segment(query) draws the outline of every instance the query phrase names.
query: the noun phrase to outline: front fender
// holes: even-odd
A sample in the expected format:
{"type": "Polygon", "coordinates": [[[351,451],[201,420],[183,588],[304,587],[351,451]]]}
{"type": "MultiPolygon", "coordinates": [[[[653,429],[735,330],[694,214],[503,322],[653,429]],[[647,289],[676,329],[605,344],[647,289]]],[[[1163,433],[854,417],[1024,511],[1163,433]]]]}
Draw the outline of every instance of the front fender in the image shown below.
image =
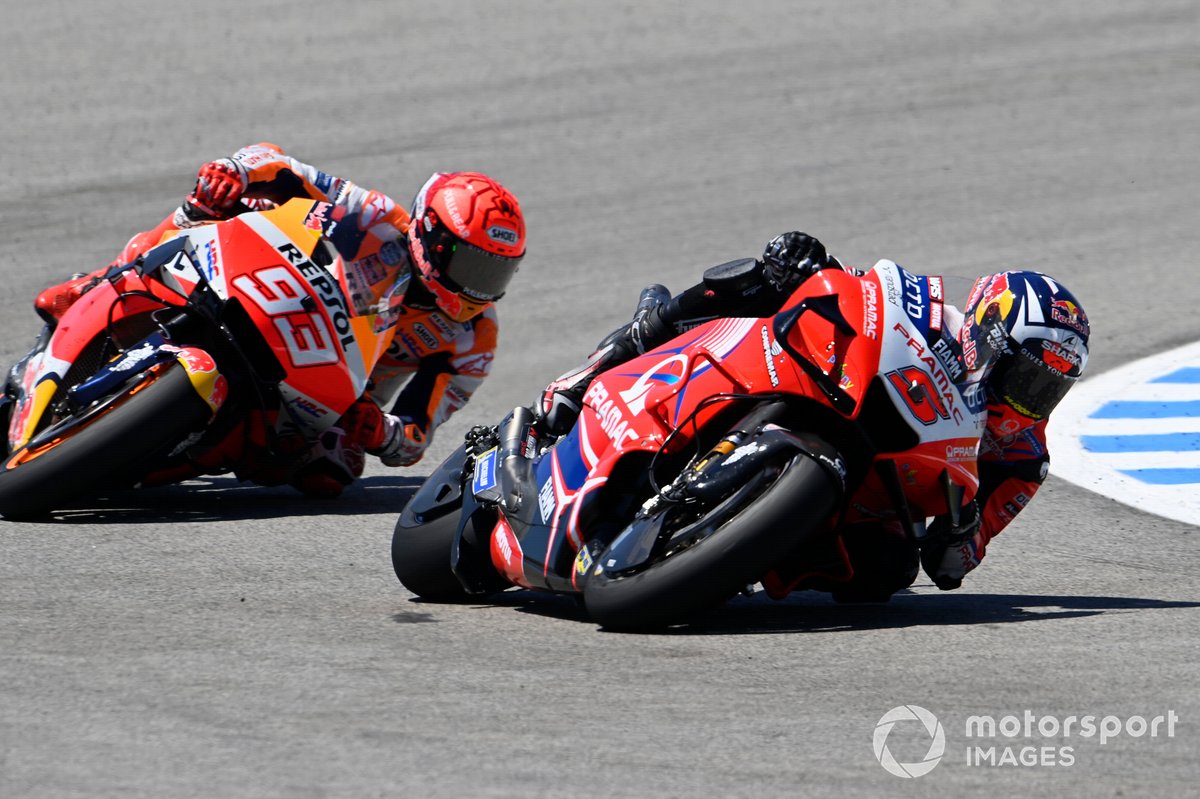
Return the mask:
{"type": "Polygon", "coordinates": [[[502,590],[509,586],[490,568],[490,538],[498,516],[494,506],[480,506],[470,491],[463,491],[469,457],[465,443],[460,446],[435,469],[403,508],[398,527],[419,527],[451,514],[458,514],[458,522],[450,554],[450,569],[469,594],[481,594],[502,590]]]}

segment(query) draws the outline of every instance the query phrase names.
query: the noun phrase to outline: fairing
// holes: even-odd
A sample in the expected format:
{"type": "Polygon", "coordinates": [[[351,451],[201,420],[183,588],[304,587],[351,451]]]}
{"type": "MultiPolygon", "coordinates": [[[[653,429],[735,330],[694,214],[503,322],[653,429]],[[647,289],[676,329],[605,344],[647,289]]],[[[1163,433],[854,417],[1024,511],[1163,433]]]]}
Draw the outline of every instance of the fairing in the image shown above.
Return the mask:
{"type": "Polygon", "coordinates": [[[296,199],[268,212],[246,214],[222,223],[188,229],[148,252],[140,262],[111,269],[107,279],[85,294],[64,313],[45,350],[26,365],[9,425],[9,450],[24,444],[44,424],[51,405],[76,365],[90,353],[107,353],[113,360],[96,365],[106,382],[118,384],[116,377],[169,357],[184,365],[199,396],[216,411],[225,403],[229,386],[221,371],[246,365],[224,364],[194,344],[164,339],[149,313],[190,304],[206,310],[217,325],[221,306],[236,304],[265,341],[284,372],[277,388],[283,406],[277,422],[281,430],[313,440],[333,423],[364,392],[370,372],[394,336],[394,327],[380,323],[377,314],[354,316],[342,260],[321,243],[333,226],[328,203],[296,199]],[[123,326],[144,331],[138,338],[97,349],[97,345],[123,326]],[[131,348],[142,356],[130,358],[131,348]]]}

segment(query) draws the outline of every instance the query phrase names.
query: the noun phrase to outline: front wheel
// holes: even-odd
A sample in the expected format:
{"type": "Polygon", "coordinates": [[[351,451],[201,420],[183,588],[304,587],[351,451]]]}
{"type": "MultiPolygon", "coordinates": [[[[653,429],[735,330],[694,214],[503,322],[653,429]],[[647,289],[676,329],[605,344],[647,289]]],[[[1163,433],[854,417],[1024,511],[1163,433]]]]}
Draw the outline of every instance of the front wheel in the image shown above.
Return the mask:
{"type": "MultiPolygon", "coordinates": [[[[759,580],[786,551],[820,530],[839,502],[840,486],[824,467],[808,455],[798,454],[780,468],[768,469],[705,514],[678,523],[663,557],[633,574],[611,574],[598,567],[588,576],[584,589],[584,602],[592,619],[607,629],[627,631],[648,630],[676,622],[688,614],[715,605],[759,580]]],[[[605,563],[603,553],[596,562],[605,563]]]]}
{"type": "Polygon", "coordinates": [[[135,481],[145,474],[157,458],[167,454],[191,433],[202,428],[211,417],[211,410],[195,391],[184,368],[172,363],[162,371],[148,373],[115,395],[57,423],[11,453],[0,467],[0,514],[9,519],[37,516],[83,497],[105,486],[135,481]]]}

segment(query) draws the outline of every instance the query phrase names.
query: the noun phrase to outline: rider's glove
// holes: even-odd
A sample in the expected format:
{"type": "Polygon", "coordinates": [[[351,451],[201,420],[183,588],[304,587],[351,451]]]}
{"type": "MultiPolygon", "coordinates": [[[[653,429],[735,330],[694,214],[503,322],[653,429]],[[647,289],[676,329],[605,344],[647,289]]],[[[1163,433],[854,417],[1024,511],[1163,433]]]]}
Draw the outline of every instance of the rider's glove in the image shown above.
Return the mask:
{"type": "Polygon", "coordinates": [[[233,161],[229,159],[220,159],[204,164],[199,170],[196,183],[192,193],[186,198],[183,207],[186,215],[194,221],[227,219],[247,187],[246,179],[233,161]]]}
{"type": "Polygon", "coordinates": [[[642,354],[657,346],[670,337],[671,327],[662,317],[662,310],[672,298],[669,290],[661,284],[651,284],[643,289],[639,298],[639,302],[629,327],[629,338],[637,354],[642,354]]]}
{"type": "Polygon", "coordinates": [[[367,448],[370,454],[378,456],[385,465],[394,467],[414,465],[421,460],[429,443],[429,439],[419,426],[407,418],[385,413],[382,416],[382,430],[378,446],[367,448]]]}
{"type": "Polygon", "coordinates": [[[978,565],[982,557],[982,544],[979,530],[981,521],[977,502],[973,500],[961,509],[957,525],[953,523],[949,515],[939,516],[929,525],[925,539],[921,547],[921,563],[925,572],[941,590],[953,590],[960,587],[964,576],[978,565]]]}
{"type": "Polygon", "coordinates": [[[776,236],[768,242],[763,252],[762,261],[767,279],[779,290],[792,290],[809,277],[827,266],[828,256],[824,245],[813,237],[798,231],[791,231],[776,236]]]}

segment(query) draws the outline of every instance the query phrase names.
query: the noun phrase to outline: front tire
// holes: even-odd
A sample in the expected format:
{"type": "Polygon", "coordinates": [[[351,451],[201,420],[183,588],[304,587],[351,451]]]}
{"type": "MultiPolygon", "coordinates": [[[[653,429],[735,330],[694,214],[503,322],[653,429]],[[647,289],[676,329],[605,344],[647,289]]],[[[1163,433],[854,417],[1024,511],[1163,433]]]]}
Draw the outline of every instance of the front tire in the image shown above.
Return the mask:
{"type": "MultiPolygon", "coordinates": [[[[610,574],[598,568],[589,575],[584,588],[584,603],[592,619],[607,629],[622,631],[644,631],[668,625],[696,611],[715,605],[759,580],[786,551],[820,530],[840,500],[840,485],[821,464],[807,455],[798,454],[785,464],[763,491],[748,493],[741,507],[729,507],[738,501],[739,491],[697,520],[690,523],[689,528],[712,523],[715,515],[718,529],[632,574],[610,574]]],[[[604,564],[603,553],[596,562],[604,564]]]]}
{"type": "Polygon", "coordinates": [[[43,431],[28,444],[11,453],[0,468],[0,514],[9,519],[39,516],[105,486],[135,481],[146,473],[156,459],[167,454],[189,434],[202,428],[212,416],[211,408],[197,395],[183,367],[173,363],[163,371],[123,388],[121,393],[43,431]]]}

